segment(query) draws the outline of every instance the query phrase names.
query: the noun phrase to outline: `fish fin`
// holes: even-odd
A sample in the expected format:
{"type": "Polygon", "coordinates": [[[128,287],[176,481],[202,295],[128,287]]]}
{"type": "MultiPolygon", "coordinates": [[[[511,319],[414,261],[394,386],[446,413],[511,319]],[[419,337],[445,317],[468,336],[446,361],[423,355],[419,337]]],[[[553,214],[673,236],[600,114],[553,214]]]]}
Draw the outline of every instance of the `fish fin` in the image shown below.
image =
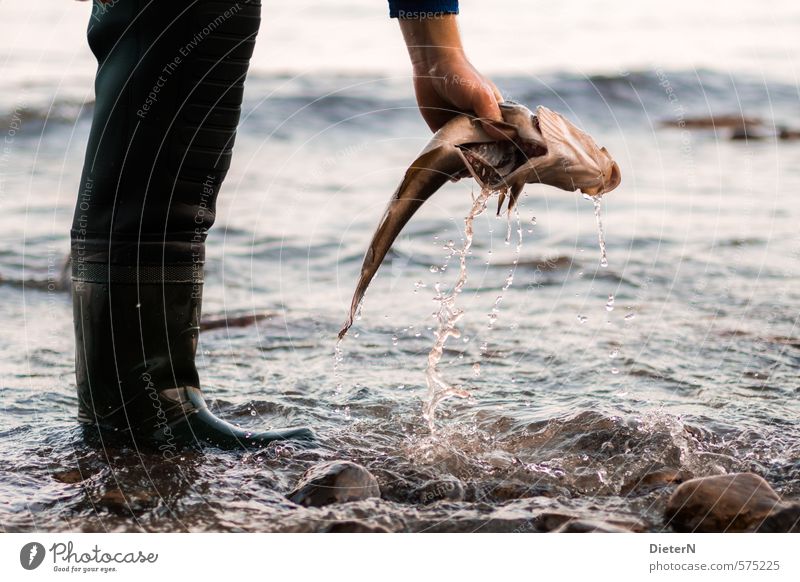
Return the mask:
{"type": "Polygon", "coordinates": [[[452,147],[441,146],[424,152],[408,167],[403,180],[390,201],[373,236],[363,261],[359,280],[353,296],[347,321],[339,333],[339,338],[343,337],[355,319],[355,315],[370,283],[398,235],[417,210],[455,174],[463,171],[464,163],[452,147]]]}
{"type": "Polygon", "coordinates": [[[499,192],[497,209],[496,216],[500,216],[501,209],[506,197],[506,195],[504,191],[500,191],[502,192],[499,192]]]}
{"type": "Polygon", "coordinates": [[[508,207],[508,211],[509,215],[515,207],[525,184],[524,180],[518,180],[510,186],[509,200],[508,207]]]}

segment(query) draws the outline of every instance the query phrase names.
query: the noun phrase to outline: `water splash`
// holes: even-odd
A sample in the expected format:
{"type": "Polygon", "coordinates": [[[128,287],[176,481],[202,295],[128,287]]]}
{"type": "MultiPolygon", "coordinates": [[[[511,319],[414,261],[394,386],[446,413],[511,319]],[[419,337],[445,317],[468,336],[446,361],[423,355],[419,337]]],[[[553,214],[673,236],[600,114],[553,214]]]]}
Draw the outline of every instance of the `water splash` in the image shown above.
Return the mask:
{"type": "Polygon", "coordinates": [[[594,212],[598,230],[598,240],[601,252],[600,265],[604,268],[608,267],[608,263],[604,233],[604,230],[601,217],[601,196],[594,196],[584,195],[584,197],[592,202],[594,206],[594,212]]]}
{"type": "Polygon", "coordinates": [[[343,389],[343,383],[341,375],[341,367],[344,358],[341,346],[343,338],[339,338],[336,343],[334,350],[334,361],[333,372],[334,376],[335,392],[337,396],[341,394],[343,389]]]}
{"type": "MultiPolygon", "coordinates": [[[[499,311],[499,306],[503,299],[506,292],[513,283],[515,271],[518,264],[521,252],[522,242],[522,228],[518,209],[515,208],[516,226],[517,239],[514,257],[512,264],[500,293],[496,298],[489,316],[489,322],[488,327],[491,331],[498,317],[499,311]]],[[[508,221],[507,232],[505,240],[505,244],[510,245],[512,233],[512,218],[510,212],[507,219],[508,221]]]]}
{"type": "Polygon", "coordinates": [[[461,334],[456,325],[465,313],[454,304],[465,284],[467,279],[466,261],[472,243],[474,231],[473,226],[474,219],[486,209],[487,201],[493,193],[491,190],[482,190],[474,200],[469,214],[465,219],[464,244],[460,250],[453,250],[459,255],[460,269],[458,278],[451,292],[447,294],[442,292],[439,282],[435,286],[436,294],[435,298],[440,304],[436,317],[438,321],[438,329],[434,332],[435,342],[428,356],[426,372],[426,381],[428,388],[427,398],[423,408],[423,417],[426,421],[432,433],[435,429],[435,410],[442,401],[453,396],[465,398],[470,395],[465,389],[449,384],[442,376],[437,367],[442,357],[445,344],[450,337],[458,338],[461,334]]]}

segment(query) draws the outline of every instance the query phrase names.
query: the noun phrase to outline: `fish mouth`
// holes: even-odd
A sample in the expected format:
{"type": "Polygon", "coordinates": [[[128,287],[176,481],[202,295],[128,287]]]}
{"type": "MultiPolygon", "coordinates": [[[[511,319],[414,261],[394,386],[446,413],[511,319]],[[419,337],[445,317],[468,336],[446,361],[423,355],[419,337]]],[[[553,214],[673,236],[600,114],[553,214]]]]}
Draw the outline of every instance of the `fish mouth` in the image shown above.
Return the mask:
{"type": "Polygon", "coordinates": [[[534,158],[546,156],[548,152],[547,147],[540,141],[518,139],[502,142],[476,143],[467,143],[456,146],[463,158],[466,171],[454,176],[454,180],[471,175],[478,183],[482,189],[503,190],[512,186],[506,182],[506,178],[534,158]]]}

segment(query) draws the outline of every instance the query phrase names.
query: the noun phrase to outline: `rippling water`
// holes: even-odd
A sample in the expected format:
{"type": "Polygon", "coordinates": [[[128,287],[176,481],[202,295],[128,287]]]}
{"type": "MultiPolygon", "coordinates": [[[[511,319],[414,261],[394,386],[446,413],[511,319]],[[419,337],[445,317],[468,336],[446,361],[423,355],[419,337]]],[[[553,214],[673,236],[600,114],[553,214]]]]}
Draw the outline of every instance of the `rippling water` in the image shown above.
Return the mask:
{"type": "MultiPolygon", "coordinates": [[[[68,249],[68,230],[92,108],[90,59],[78,31],[73,52],[8,53],[0,117],[6,147],[0,154],[0,323],[0,523],[5,530],[192,530],[298,531],[330,529],[335,522],[356,521],[393,530],[543,530],[548,513],[590,516],[658,531],[667,489],[643,487],[643,476],[665,468],[680,471],[684,477],[750,469],[766,477],[785,497],[800,497],[800,435],[798,393],[800,286],[800,142],[765,140],[731,141],[728,128],[680,130],[661,125],[686,117],[730,114],[763,117],[767,123],[800,127],[795,69],[782,44],[784,26],[797,21],[795,6],[779,2],[774,17],[748,22],[764,41],[758,54],[733,51],[715,69],[686,47],[669,53],[663,68],[621,50],[625,39],[637,44],[642,30],[661,31],[642,14],[626,14],[637,30],[612,42],[624,57],[616,69],[603,49],[568,66],[562,57],[538,74],[539,60],[506,43],[493,49],[467,24],[479,62],[498,63],[494,80],[507,95],[527,105],[543,104],[563,113],[606,145],[623,168],[623,186],[602,200],[608,267],[602,267],[593,206],[578,195],[530,185],[520,201],[521,255],[506,240],[508,223],[486,211],[476,219],[466,284],[459,296],[461,337],[448,340],[438,367],[444,377],[469,391],[471,399],[447,399],[437,410],[437,431],[432,436],[422,415],[427,360],[437,326],[436,284],[449,291],[458,278],[449,240],[460,246],[474,185],[465,181],[447,186],[412,220],[373,282],[359,320],[342,343],[342,359],[334,375],[334,347],[372,230],[404,169],[429,137],[414,108],[405,72],[381,63],[395,49],[381,49],[361,65],[335,68],[302,42],[297,66],[262,55],[248,84],[244,119],[209,245],[206,317],[270,313],[251,327],[218,327],[201,334],[200,373],[217,413],[248,427],[307,423],[322,436],[315,449],[276,444],[260,452],[187,452],[178,463],[85,442],[75,422],[71,309],[61,272],[68,249]],[[297,508],[284,497],[307,467],[323,459],[351,459],[370,468],[380,481],[383,499],[320,509],[297,508]],[[512,269],[515,281],[492,311],[512,269]]],[[[21,14],[3,4],[20,45],[36,26],[83,26],[86,6],[52,2],[52,13],[21,14]]],[[[690,18],[663,33],[684,33],[689,47],[702,33],[690,18]]],[[[350,7],[365,21],[382,23],[383,14],[361,0],[350,7]]],[[[266,46],[276,48],[290,14],[276,6],[276,31],[266,46]]],[[[309,2],[300,6],[312,32],[329,16],[308,10],[309,2]]],[[[720,32],[713,47],[736,44],[720,32]]]]}

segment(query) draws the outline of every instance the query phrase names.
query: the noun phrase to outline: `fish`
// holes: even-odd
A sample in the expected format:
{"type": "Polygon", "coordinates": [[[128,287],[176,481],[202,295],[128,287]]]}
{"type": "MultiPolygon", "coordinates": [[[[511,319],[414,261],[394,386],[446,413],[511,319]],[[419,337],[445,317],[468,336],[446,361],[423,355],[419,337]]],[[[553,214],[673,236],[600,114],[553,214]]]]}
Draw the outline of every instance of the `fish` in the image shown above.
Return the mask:
{"type": "Polygon", "coordinates": [[[512,211],[525,184],[541,183],[569,191],[579,191],[588,196],[600,196],[615,189],[621,182],[621,170],[605,148],[597,145],[591,136],[579,129],[560,114],[543,106],[537,107],[535,114],[525,106],[512,101],[499,103],[503,121],[480,119],[467,115],[456,116],[437,131],[408,169],[386,208],[363,259],[360,277],[353,296],[348,317],[338,336],[340,341],[352,325],[367,289],[396,238],[417,210],[447,182],[472,177],[482,189],[500,193],[497,210],[498,216],[506,199],[508,213],[512,211]]]}

